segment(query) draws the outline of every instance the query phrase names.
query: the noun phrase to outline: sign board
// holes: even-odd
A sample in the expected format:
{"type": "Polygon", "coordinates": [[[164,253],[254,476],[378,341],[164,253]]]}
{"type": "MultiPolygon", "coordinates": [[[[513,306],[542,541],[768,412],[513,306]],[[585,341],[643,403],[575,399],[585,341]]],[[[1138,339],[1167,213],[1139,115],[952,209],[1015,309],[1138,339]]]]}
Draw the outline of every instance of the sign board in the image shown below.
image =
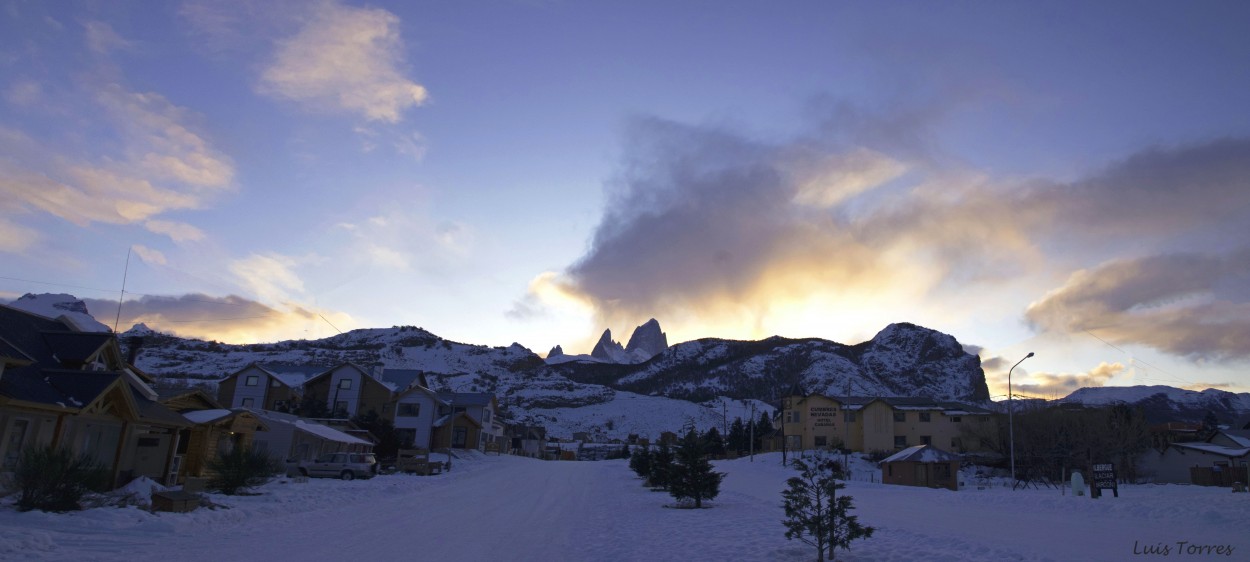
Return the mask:
{"type": "Polygon", "coordinates": [[[1091,490],[1091,498],[1097,498],[1101,497],[1102,490],[1112,489],[1114,497],[1118,497],[1118,484],[1114,464],[1110,463],[1092,464],[1092,476],[1089,481],[1091,490]]]}
{"type": "Polygon", "coordinates": [[[814,421],[814,426],[819,427],[830,427],[834,425],[834,418],[836,413],[836,409],[832,407],[811,407],[809,410],[809,415],[814,421]]]}

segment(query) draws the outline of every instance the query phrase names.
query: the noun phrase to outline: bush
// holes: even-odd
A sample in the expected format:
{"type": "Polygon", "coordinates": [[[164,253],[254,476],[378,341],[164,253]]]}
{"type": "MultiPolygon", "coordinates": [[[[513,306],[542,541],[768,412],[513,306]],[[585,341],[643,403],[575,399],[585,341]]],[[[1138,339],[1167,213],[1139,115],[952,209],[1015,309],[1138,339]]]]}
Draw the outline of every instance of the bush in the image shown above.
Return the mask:
{"type": "Polygon", "coordinates": [[[236,447],[232,451],[209,460],[205,465],[213,474],[207,482],[207,487],[227,495],[236,495],[244,492],[249,488],[261,485],[268,481],[278,470],[277,466],[267,454],[251,448],[236,447]]]}
{"type": "Polygon", "coordinates": [[[17,504],[19,511],[39,510],[58,512],[81,510],[80,500],[88,491],[102,491],[106,488],[108,476],[104,468],[92,457],[85,455],[76,455],[66,449],[56,449],[50,447],[29,447],[23,451],[13,477],[15,486],[21,491],[17,504]]]}

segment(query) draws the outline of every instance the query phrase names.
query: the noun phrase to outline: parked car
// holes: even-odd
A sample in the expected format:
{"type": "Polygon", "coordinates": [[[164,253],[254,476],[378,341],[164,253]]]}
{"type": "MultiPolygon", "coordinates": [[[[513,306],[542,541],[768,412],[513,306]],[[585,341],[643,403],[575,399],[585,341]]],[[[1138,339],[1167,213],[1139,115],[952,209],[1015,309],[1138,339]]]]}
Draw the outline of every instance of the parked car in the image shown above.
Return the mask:
{"type": "Polygon", "coordinates": [[[357,478],[369,478],[377,474],[378,464],[375,456],[371,453],[328,453],[316,459],[299,463],[298,470],[301,475],[312,477],[329,477],[350,480],[357,478]]]}

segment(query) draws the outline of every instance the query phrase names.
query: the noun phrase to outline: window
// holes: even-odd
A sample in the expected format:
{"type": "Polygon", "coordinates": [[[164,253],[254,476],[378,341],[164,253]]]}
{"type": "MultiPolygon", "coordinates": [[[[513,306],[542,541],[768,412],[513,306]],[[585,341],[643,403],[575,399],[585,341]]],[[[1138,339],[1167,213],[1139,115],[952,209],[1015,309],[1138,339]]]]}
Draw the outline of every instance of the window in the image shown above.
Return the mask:
{"type": "Polygon", "coordinates": [[[856,415],[854,412],[844,411],[844,421],[848,423],[852,423],[856,421],[856,415]]]}
{"type": "Polygon", "coordinates": [[[800,411],[796,410],[787,410],[786,413],[786,418],[785,423],[799,423],[801,418],[800,417],[800,411]]]}
{"type": "Polygon", "coordinates": [[[962,450],[962,443],[960,437],[953,437],[950,444],[951,448],[955,450],[962,450]]]}
{"type": "Polygon", "coordinates": [[[961,420],[962,421],[960,416],[953,416],[949,418],[952,423],[961,423],[961,420]]]}
{"type": "Polygon", "coordinates": [[[919,422],[931,422],[931,413],[927,412],[920,412],[919,415],[919,422]]]}
{"type": "Polygon", "coordinates": [[[401,448],[412,448],[416,435],[416,429],[395,429],[395,435],[401,448]]]}
{"type": "Polygon", "coordinates": [[[272,379],[270,385],[271,387],[276,388],[280,386],[280,382],[276,379],[272,379]]]}
{"type": "Polygon", "coordinates": [[[352,388],[352,379],[343,378],[345,379],[340,379],[339,383],[338,388],[343,390],[347,390],[352,388]]]}
{"type": "Polygon", "coordinates": [[[254,406],[254,398],[249,397],[247,398],[243,398],[242,401],[241,406],[245,408],[250,408],[254,406]]]}
{"type": "Polygon", "coordinates": [[[491,419],[491,414],[490,410],[483,410],[483,423],[490,423],[491,419]]]}
{"type": "Polygon", "coordinates": [[[274,410],[281,411],[285,411],[288,406],[288,400],[275,400],[273,404],[274,410]]]}
{"type": "Polygon", "coordinates": [[[814,439],[814,445],[817,447],[823,447],[827,446],[827,438],[824,436],[815,436],[814,439]]]}
{"type": "Polygon", "coordinates": [[[932,440],[931,436],[923,435],[921,436],[920,437],[920,441],[922,445],[930,445],[932,444],[932,440]]]}
{"type": "Polygon", "coordinates": [[[895,448],[899,448],[899,449],[907,447],[907,441],[906,436],[894,436],[894,444],[895,448]]]}
{"type": "Polygon", "coordinates": [[[260,378],[256,375],[250,375],[245,378],[245,386],[257,386],[260,378]]]}
{"type": "Polygon", "coordinates": [[[420,413],[420,403],[399,403],[398,408],[397,415],[403,417],[417,417],[420,413]]]}
{"type": "Polygon", "coordinates": [[[905,416],[905,412],[894,412],[893,415],[894,422],[905,422],[906,420],[905,416]]]}

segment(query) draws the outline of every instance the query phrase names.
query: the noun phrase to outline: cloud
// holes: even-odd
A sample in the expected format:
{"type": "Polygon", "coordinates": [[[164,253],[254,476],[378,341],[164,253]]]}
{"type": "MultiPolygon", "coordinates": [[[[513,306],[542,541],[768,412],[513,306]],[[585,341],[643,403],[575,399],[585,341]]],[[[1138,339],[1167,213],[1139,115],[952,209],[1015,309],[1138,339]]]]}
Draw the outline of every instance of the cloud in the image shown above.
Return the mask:
{"type": "Polygon", "coordinates": [[[199,241],[205,238],[204,232],[197,228],[191,225],[174,221],[158,220],[149,220],[144,223],[145,228],[151,232],[168,236],[176,242],[195,241],[199,241]]]}
{"type": "MultiPolygon", "coordinates": [[[[271,342],[289,338],[292,333],[305,333],[310,338],[336,334],[320,316],[325,316],[335,325],[344,330],[356,328],[356,322],[346,314],[296,305],[272,307],[256,301],[237,296],[216,297],[200,294],[188,294],[177,296],[145,296],[137,300],[128,300],[122,305],[120,326],[124,327],[143,323],[156,330],[181,336],[235,343],[271,342]]],[[[89,310],[116,310],[117,303],[113,301],[84,298],[89,310]]]]}
{"type": "Polygon", "coordinates": [[[134,245],[132,248],[135,253],[146,263],[154,265],[167,265],[167,260],[164,254],[158,250],[152,249],[142,245],[134,245]]]}
{"type": "Polygon", "coordinates": [[[274,253],[268,254],[252,254],[246,258],[236,260],[229,265],[229,270],[262,301],[273,303],[282,303],[296,300],[305,293],[303,281],[295,271],[300,262],[295,258],[274,253]]]}
{"type": "Polygon", "coordinates": [[[23,254],[41,239],[40,235],[35,231],[12,222],[0,216],[0,252],[16,254],[23,254]]]}
{"type": "Polygon", "coordinates": [[[1140,344],[1181,356],[1222,360],[1250,358],[1250,247],[1224,254],[1178,253],[1112,261],[1091,269],[1074,272],[1065,284],[1029,306],[1026,313],[1028,319],[1038,330],[1069,333],[1088,331],[1103,339],[1120,344],[1140,344]]]}
{"type": "MultiPolygon", "coordinates": [[[[1064,398],[1080,388],[1104,386],[1114,377],[1124,374],[1129,369],[1119,362],[1109,363],[1105,361],[1088,371],[1077,373],[1032,373],[1017,367],[1011,380],[1011,391],[1013,395],[1034,398],[1064,398]]],[[[985,377],[990,386],[998,388],[995,393],[1001,392],[1005,396],[1008,391],[1008,373],[1005,369],[1012,364],[1004,361],[1002,365],[996,366],[993,372],[987,366],[985,377]]]]}
{"type": "Polygon", "coordinates": [[[82,227],[92,223],[121,224],[146,223],[150,230],[184,241],[203,235],[189,226],[152,219],[168,211],[203,208],[217,194],[232,188],[234,169],[230,159],[212,147],[190,124],[196,117],[155,93],[133,93],[117,83],[98,85],[90,96],[95,113],[85,119],[94,126],[112,127],[115,136],[111,142],[100,145],[114,148],[90,161],[61,153],[55,148],[60,142],[42,143],[19,131],[0,127],[0,192],[11,207],[46,212],[82,227]]]}
{"type": "Polygon", "coordinates": [[[91,21],[84,24],[86,42],[89,49],[98,54],[107,54],[114,51],[123,50],[131,50],[135,48],[135,44],[120,36],[108,23],[97,21],[91,21]]]}
{"type": "MultiPolygon", "coordinates": [[[[816,131],[781,140],[762,140],[724,127],[691,125],[647,117],[634,118],[627,128],[619,171],[608,183],[605,210],[584,256],[562,270],[536,279],[512,312],[517,318],[542,314],[538,287],[555,286],[592,306],[597,326],[629,326],[661,314],[672,331],[701,336],[756,337],[796,324],[785,316],[823,308],[833,320],[810,324],[825,331],[835,318],[891,320],[888,313],[933,312],[952,302],[1020,302],[1015,290],[1044,291],[1046,282],[1124,255],[1155,256],[1250,246],[1250,139],[1220,139],[1185,145],[1150,147],[1077,180],[1063,182],[1042,178],[1002,178],[952,162],[927,146],[929,115],[908,119],[902,110],[879,116],[838,106],[816,131]]],[[[1243,323],[1228,312],[1245,310],[1250,290],[1241,271],[1226,271],[1234,259],[1229,255],[1221,275],[1198,283],[1226,288],[1218,303],[1153,315],[1133,329],[1117,321],[1120,341],[1147,342],[1169,352],[1223,358],[1244,357],[1243,323]],[[1154,321],[1163,321],[1166,329],[1150,334],[1154,321]]],[[[1064,306],[1079,311],[1071,323],[1051,313],[1061,304],[1056,297],[1029,315],[1035,326],[1058,330],[1084,329],[1107,311],[1127,313],[1132,308],[1098,307],[1072,290],[1064,293],[1064,306]]],[[[1185,276],[1159,277],[1160,291],[1182,291],[1185,276]]],[[[1164,268],[1153,268],[1150,276],[1164,275],[1164,268]]]]}
{"type": "Polygon", "coordinates": [[[363,116],[366,120],[398,123],[406,109],[423,104],[428,96],[425,88],[407,78],[404,71],[404,46],[399,33],[399,18],[387,10],[344,6],[333,2],[320,3],[306,19],[298,33],[277,42],[277,50],[261,76],[259,88],[263,94],[292,101],[311,109],[323,111],[343,111],[363,116]]]}
{"type": "Polygon", "coordinates": [[[31,80],[18,80],[11,85],[4,93],[4,97],[7,102],[13,105],[21,107],[29,106],[40,100],[42,96],[42,85],[38,82],[31,80]]]}

